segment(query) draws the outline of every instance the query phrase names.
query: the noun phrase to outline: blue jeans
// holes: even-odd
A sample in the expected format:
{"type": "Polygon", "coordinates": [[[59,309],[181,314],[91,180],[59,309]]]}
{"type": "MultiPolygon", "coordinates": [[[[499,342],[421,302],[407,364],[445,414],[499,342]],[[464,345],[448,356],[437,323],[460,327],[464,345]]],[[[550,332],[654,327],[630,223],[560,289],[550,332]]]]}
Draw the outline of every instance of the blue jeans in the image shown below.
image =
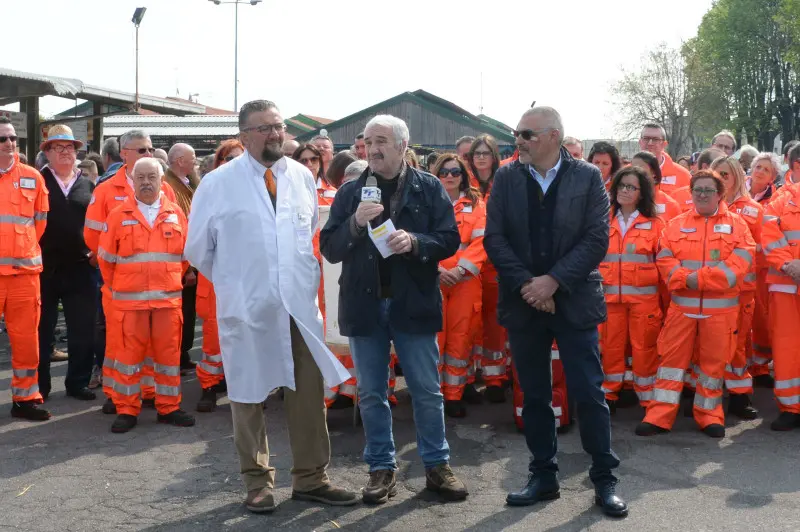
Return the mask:
{"type": "Polygon", "coordinates": [[[575,329],[558,316],[546,315],[530,321],[525,329],[508,329],[512,357],[524,395],[523,415],[524,432],[528,448],[533,456],[529,466],[530,472],[540,476],[556,476],[558,469],[556,458],[557,442],[554,412],[551,407],[552,397],[551,368],[551,345],[554,337],[558,345],[561,361],[564,367],[570,403],[575,403],[579,414],[578,421],[583,449],[592,456],[592,465],[588,474],[595,485],[615,482],[616,478],[612,472],[619,464],[619,459],[611,448],[610,417],[602,386],[604,376],[600,360],[597,328],[575,329]]]}
{"type": "Polygon", "coordinates": [[[435,333],[425,334],[409,334],[393,330],[389,320],[390,299],[382,300],[379,311],[378,327],[371,336],[350,338],[349,343],[357,375],[359,402],[366,440],[364,459],[369,466],[370,472],[383,469],[397,469],[396,454],[392,431],[392,415],[388,399],[388,386],[390,351],[390,341],[394,344],[412,400],[414,419],[416,428],[418,452],[426,469],[449,461],[449,447],[445,437],[444,411],[438,367],[439,352],[435,333]]]}

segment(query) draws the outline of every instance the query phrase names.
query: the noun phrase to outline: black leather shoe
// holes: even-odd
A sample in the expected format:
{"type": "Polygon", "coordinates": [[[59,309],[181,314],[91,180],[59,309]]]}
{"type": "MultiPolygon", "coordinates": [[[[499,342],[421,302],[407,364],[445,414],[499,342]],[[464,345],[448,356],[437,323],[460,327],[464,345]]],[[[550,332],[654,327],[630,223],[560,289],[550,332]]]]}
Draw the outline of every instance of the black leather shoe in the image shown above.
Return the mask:
{"type": "Polygon", "coordinates": [[[555,476],[544,478],[530,473],[527,484],[521,491],[509,493],[506,498],[506,503],[511,506],[525,506],[532,505],[540,501],[552,500],[560,498],[560,489],[558,481],[555,476]]]}
{"type": "Polygon", "coordinates": [[[487,386],[484,392],[484,396],[488,402],[497,404],[506,402],[505,390],[500,386],[487,386]]]}
{"type": "Polygon", "coordinates": [[[614,517],[626,517],[628,514],[628,507],[625,501],[615,493],[616,487],[616,483],[612,483],[595,486],[595,501],[596,505],[600,506],[606,515],[614,517]]]}
{"type": "Polygon", "coordinates": [[[647,422],[642,422],[637,425],[635,430],[635,434],[639,436],[652,436],[669,432],[669,430],[647,422]]]}
{"type": "Polygon", "coordinates": [[[102,412],[103,414],[112,415],[117,413],[116,407],[112,400],[113,399],[108,398],[104,404],[102,408],[102,412]]]}
{"type": "Polygon", "coordinates": [[[137,417],[132,415],[124,414],[119,414],[111,426],[111,432],[116,433],[125,433],[129,431],[135,427],[138,421],[137,417]]]}
{"type": "Polygon", "coordinates": [[[725,427],[720,424],[710,424],[703,428],[702,431],[703,433],[712,438],[716,438],[717,439],[725,437],[725,427]]]}
{"type": "Polygon", "coordinates": [[[32,421],[45,421],[51,418],[51,414],[46,410],[38,407],[35,401],[12,402],[11,413],[12,417],[32,421]]]}
{"type": "Polygon", "coordinates": [[[181,427],[189,427],[195,425],[195,418],[182,410],[179,409],[164,415],[160,414],[157,415],[157,420],[159,423],[163,423],[181,427]]]}
{"type": "Polygon", "coordinates": [[[607,404],[609,408],[610,415],[615,415],[617,410],[618,402],[619,401],[607,400],[607,404]]]}
{"type": "Polygon", "coordinates": [[[96,400],[96,394],[87,387],[85,387],[75,390],[67,390],[66,395],[73,398],[84,401],[96,400]]]}
{"type": "Polygon", "coordinates": [[[214,385],[211,389],[215,392],[219,394],[223,394],[227,393],[227,383],[225,378],[223,378],[218,384],[214,385]]]}
{"type": "Polygon", "coordinates": [[[196,409],[199,412],[203,412],[205,413],[214,411],[217,405],[217,395],[212,386],[212,388],[203,389],[202,392],[201,397],[197,404],[196,409]]]}
{"type": "Polygon", "coordinates": [[[758,418],[758,411],[752,406],[750,396],[745,394],[731,394],[730,397],[728,407],[728,414],[747,420],[753,420],[758,418]]]}
{"type": "Polygon", "coordinates": [[[629,408],[638,405],[639,401],[638,397],[633,389],[626,389],[621,389],[617,403],[618,408],[629,408]]]}
{"type": "Polygon", "coordinates": [[[753,386],[763,388],[773,389],[775,384],[774,378],[768,374],[763,375],[759,375],[753,378],[753,386]]]}
{"type": "Polygon", "coordinates": [[[467,404],[482,404],[483,400],[483,395],[479,392],[478,392],[473,384],[467,384],[465,386],[462,398],[467,404]]]}
{"type": "Polygon", "coordinates": [[[142,408],[144,408],[155,409],[156,407],[154,398],[150,399],[142,399],[141,404],[142,408]]]}
{"type": "Polygon", "coordinates": [[[445,414],[449,417],[458,418],[462,418],[466,416],[466,409],[463,400],[449,400],[444,402],[444,408],[445,414]]]}
{"type": "Polygon", "coordinates": [[[771,423],[770,428],[774,431],[790,431],[800,426],[800,414],[796,414],[789,412],[781,412],[777,419],[771,423]]]}

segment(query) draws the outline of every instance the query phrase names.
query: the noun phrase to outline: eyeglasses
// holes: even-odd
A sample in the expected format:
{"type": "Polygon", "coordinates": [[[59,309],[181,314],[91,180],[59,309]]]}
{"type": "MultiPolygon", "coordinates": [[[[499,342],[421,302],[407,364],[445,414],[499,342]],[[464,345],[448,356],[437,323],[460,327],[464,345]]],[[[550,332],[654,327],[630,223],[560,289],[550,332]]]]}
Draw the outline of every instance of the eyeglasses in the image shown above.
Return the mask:
{"type": "Polygon", "coordinates": [[[319,162],[320,158],[317,156],[311,156],[313,157],[303,158],[299,159],[299,162],[304,165],[309,165],[307,164],[311,163],[315,164],[319,162]]]}
{"type": "Polygon", "coordinates": [[[138,154],[143,155],[147,153],[154,154],[156,150],[155,148],[149,147],[150,148],[146,147],[144,148],[140,148],[136,149],[132,148],[123,148],[124,150],[133,151],[137,152],[138,154]]]}
{"type": "Polygon", "coordinates": [[[640,140],[646,144],[658,144],[662,143],[666,139],[655,137],[641,137],[641,139],[640,140]]]}
{"type": "Polygon", "coordinates": [[[72,144],[68,144],[64,145],[55,145],[52,149],[57,153],[74,153],[76,150],[74,145],[72,144]]]}
{"type": "Polygon", "coordinates": [[[491,151],[475,151],[473,154],[473,158],[492,158],[493,155],[491,151]]]}
{"type": "Polygon", "coordinates": [[[283,123],[278,124],[264,125],[259,126],[255,126],[242,129],[241,128],[241,132],[245,132],[256,131],[262,135],[266,135],[272,133],[278,133],[284,130],[287,126],[283,123]]]}
{"type": "Polygon", "coordinates": [[[441,169],[438,174],[439,178],[445,178],[449,175],[456,177],[461,177],[463,173],[460,168],[453,168],[449,169],[441,169]]]}
{"type": "Polygon", "coordinates": [[[633,185],[627,184],[620,184],[618,187],[620,191],[629,192],[633,192],[641,190],[640,188],[633,185]]]}
{"type": "Polygon", "coordinates": [[[12,143],[16,142],[18,138],[19,137],[15,135],[12,135],[8,136],[0,136],[0,144],[2,144],[8,141],[12,143]]]}
{"type": "Polygon", "coordinates": [[[551,131],[556,128],[545,128],[537,132],[531,129],[519,130],[521,131],[515,130],[513,132],[515,138],[522,137],[525,141],[529,141],[533,139],[533,138],[537,138],[541,135],[549,131],[551,131]]]}
{"type": "Polygon", "coordinates": [[[718,193],[717,189],[713,188],[693,188],[691,192],[695,195],[702,196],[711,196],[718,193]]]}

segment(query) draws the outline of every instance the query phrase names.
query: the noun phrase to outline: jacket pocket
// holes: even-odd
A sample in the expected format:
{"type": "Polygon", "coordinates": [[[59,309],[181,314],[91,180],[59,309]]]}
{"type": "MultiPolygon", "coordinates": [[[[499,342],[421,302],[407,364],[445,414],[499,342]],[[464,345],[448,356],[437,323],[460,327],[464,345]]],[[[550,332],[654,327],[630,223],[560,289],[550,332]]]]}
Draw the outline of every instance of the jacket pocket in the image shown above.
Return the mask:
{"type": "Polygon", "coordinates": [[[647,286],[654,286],[658,284],[659,276],[657,268],[655,264],[641,264],[637,266],[635,278],[636,286],[642,287],[647,286]]]}

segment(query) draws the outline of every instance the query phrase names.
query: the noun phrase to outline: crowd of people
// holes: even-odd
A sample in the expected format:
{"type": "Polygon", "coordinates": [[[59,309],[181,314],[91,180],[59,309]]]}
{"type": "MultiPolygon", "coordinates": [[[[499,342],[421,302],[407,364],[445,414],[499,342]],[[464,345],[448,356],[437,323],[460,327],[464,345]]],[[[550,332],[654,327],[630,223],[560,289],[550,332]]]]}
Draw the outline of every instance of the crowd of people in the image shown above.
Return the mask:
{"type": "Polygon", "coordinates": [[[271,469],[262,404],[274,389],[283,389],[293,456],[293,498],[337,505],[355,504],[355,492],[332,485],[326,473],[330,452],[325,409],[359,407],[364,424],[369,480],[362,493],[363,502],[381,504],[397,493],[392,428],[395,376],[402,370],[411,396],[427,487],[449,501],[467,498],[467,486],[451,469],[443,416],[462,418],[479,402],[504,403],[510,383],[519,389],[519,416],[532,457],[528,485],[507,497],[508,505],[525,505],[559,496],[552,352],[558,351],[586,451],[592,455],[596,501],[608,515],[626,516],[627,504],[615,493],[617,458],[610,445],[610,417],[617,409],[640,404],[645,414],[635,433],[646,437],[670,431],[681,405],[708,437],[725,436],[724,390],[729,391],[728,414],[748,420],[759,416],[750,399],[754,386],[773,389],[780,412],[772,430],[800,428],[800,366],[792,330],[800,321],[800,142],[786,143],[783,156],[738,146],[732,132],[720,131],[709,149],[672,161],[661,124],[644,124],[639,140],[641,151],[625,161],[611,142],[594,143],[584,162],[582,142],[565,134],[560,115],[550,107],[534,107],[524,113],[515,131],[514,155],[504,158],[491,135],[458,138],[453,152],[417,154],[410,148],[407,124],[387,114],[372,118],[346,151],[337,152],[326,134],[302,144],[286,137],[284,121],[275,103],[259,100],[241,107],[238,138],[225,141],[203,162],[187,143],[156,150],[146,132],[135,130],[105,141],[101,153],[78,156],[84,146],[64,124],[51,127],[33,167],[24,163],[11,122],[0,116],[0,311],[4,316],[12,351],[12,417],[34,421],[49,420],[50,368],[60,304],[66,321],[68,352],[66,395],[79,400],[94,401],[101,386],[113,433],[134,429],[143,407],[156,409],[156,421],[182,427],[195,425],[195,417],[181,408],[181,376],[195,371],[202,390],[196,411],[213,412],[220,394],[228,393],[249,510],[272,512],[275,469],[271,469]],[[350,348],[333,353],[324,342],[325,294],[322,261],[342,263],[337,320],[350,348]],[[195,364],[190,357],[197,315],[202,319],[202,359],[195,364]]]}

